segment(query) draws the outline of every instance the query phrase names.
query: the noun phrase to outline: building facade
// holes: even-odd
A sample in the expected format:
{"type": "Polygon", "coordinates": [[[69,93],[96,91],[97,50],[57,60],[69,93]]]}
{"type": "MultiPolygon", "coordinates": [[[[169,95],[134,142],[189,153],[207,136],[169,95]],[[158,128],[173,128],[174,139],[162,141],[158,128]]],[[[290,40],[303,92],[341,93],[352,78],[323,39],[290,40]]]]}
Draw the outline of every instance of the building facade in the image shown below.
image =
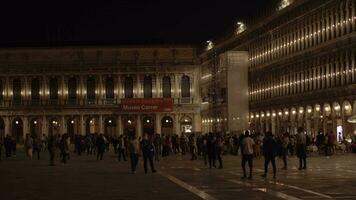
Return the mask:
{"type": "Polygon", "coordinates": [[[24,135],[29,134],[39,137],[50,134],[75,134],[102,133],[107,135],[134,134],[140,136],[144,133],[177,134],[184,132],[200,132],[200,99],[199,86],[200,68],[195,49],[190,47],[89,47],[63,47],[61,48],[17,48],[0,50],[0,106],[0,133],[12,135],[18,142],[22,142],[24,135]],[[129,110],[135,105],[139,110],[129,110]],[[160,108],[166,106],[165,110],[160,108]]]}
{"type": "Polygon", "coordinates": [[[229,107],[232,103],[228,101],[226,90],[230,85],[226,84],[226,68],[222,55],[228,52],[247,52],[249,62],[248,79],[249,116],[239,116],[249,118],[249,127],[259,132],[271,131],[278,134],[288,131],[294,134],[299,126],[304,127],[310,134],[315,134],[319,131],[328,132],[340,132],[346,135],[352,134],[356,128],[351,124],[347,123],[347,118],[356,113],[356,71],[355,67],[356,49],[356,2],[352,0],[297,0],[293,1],[283,0],[275,10],[273,14],[254,24],[248,24],[238,23],[234,34],[214,42],[210,41],[207,49],[200,55],[203,61],[202,68],[202,96],[205,106],[202,110],[203,132],[214,130],[228,129],[229,120],[237,120],[237,118],[228,118],[229,107]]]}

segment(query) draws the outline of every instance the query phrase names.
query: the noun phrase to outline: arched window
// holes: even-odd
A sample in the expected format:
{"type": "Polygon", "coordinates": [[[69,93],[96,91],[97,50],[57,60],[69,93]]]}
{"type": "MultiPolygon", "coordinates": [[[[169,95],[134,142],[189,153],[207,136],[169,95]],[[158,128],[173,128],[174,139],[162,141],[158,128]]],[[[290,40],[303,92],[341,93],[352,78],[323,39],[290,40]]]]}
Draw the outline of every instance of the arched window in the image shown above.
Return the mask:
{"type": "Polygon", "coordinates": [[[58,82],[56,78],[51,78],[49,82],[49,90],[50,100],[57,100],[58,98],[58,82]]]}
{"type": "Polygon", "coordinates": [[[144,98],[152,98],[152,80],[151,76],[145,76],[144,79],[144,98]]]}
{"type": "Polygon", "coordinates": [[[106,99],[114,99],[114,81],[112,77],[108,77],[106,80],[105,87],[105,91],[106,99]]]}
{"type": "Polygon", "coordinates": [[[77,98],[77,81],[75,77],[73,77],[68,80],[68,98],[70,103],[75,103],[77,98]]]}
{"type": "Polygon", "coordinates": [[[133,98],[133,78],[131,77],[125,77],[124,88],[125,99],[126,98],[133,98]]]}
{"type": "Polygon", "coordinates": [[[32,78],[31,85],[31,97],[32,103],[39,103],[40,97],[40,82],[38,78],[34,78],[33,80],[32,78]]]}
{"type": "Polygon", "coordinates": [[[16,104],[20,104],[21,100],[21,80],[19,79],[14,79],[13,82],[13,103],[16,104]]]}
{"type": "Polygon", "coordinates": [[[182,75],[181,82],[181,95],[183,98],[186,97],[190,97],[190,80],[189,76],[184,75],[183,77],[182,75]]]}
{"type": "Polygon", "coordinates": [[[95,82],[95,78],[93,77],[89,77],[87,80],[87,98],[89,102],[90,103],[94,103],[96,95],[95,94],[95,89],[96,85],[95,82]]]}
{"type": "Polygon", "coordinates": [[[171,96],[171,78],[168,76],[164,76],[162,80],[162,87],[163,97],[166,98],[170,98],[171,96]]]}

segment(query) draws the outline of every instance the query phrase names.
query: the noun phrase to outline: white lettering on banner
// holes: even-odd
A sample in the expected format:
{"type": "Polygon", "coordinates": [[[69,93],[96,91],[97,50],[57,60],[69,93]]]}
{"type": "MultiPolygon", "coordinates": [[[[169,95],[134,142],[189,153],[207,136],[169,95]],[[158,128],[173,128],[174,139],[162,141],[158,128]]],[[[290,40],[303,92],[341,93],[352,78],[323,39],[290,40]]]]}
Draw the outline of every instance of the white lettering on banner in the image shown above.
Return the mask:
{"type": "Polygon", "coordinates": [[[143,110],[157,110],[158,108],[158,106],[154,106],[142,105],[141,108],[143,110]]]}

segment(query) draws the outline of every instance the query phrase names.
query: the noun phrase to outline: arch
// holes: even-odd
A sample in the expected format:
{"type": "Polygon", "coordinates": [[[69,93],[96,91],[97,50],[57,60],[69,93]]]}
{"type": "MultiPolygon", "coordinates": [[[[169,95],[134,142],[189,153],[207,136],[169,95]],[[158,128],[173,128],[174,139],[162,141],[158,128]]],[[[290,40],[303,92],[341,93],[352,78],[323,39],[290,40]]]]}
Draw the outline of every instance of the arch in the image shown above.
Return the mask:
{"type": "Polygon", "coordinates": [[[30,119],[30,133],[31,137],[36,138],[41,138],[42,122],[42,120],[40,120],[37,118],[34,118],[30,119]]]}
{"type": "Polygon", "coordinates": [[[77,81],[76,77],[71,77],[70,79],[69,77],[67,89],[68,93],[68,99],[70,104],[76,104],[77,98],[78,89],[77,86],[77,81]]]}
{"type": "Polygon", "coordinates": [[[48,121],[48,135],[60,135],[60,126],[59,119],[56,117],[50,117],[48,121]]]}
{"type": "Polygon", "coordinates": [[[104,121],[104,135],[114,137],[112,136],[117,136],[118,134],[117,135],[117,130],[116,126],[117,128],[116,118],[111,116],[109,117],[107,117],[104,121]]]}
{"type": "Polygon", "coordinates": [[[94,116],[89,116],[85,121],[85,133],[88,134],[98,134],[99,132],[99,121],[98,117],[94,116]]]}
{"type": "Polygon", "coordinates": [[[114,88],[114,78],[112,77],[107,77],[105,83],[105,96],[107,100],[113,100],[114,98],[114,93],[115,95],[114,88]]]}
{"type": "Polygon", "coordinates": [[[136,116],[130,115],[126,115],[122,116],[123,131],[124,135],[131,136],[136,135],[136,116]]]}
{"type": "Polygon", "coordinates": [[[152,77],[148,75],[147,74],[144,78],[143,83],[143,88],[144,98],[152,98],[152,77]]]}
{"type": "Polygon", "coordinates": [[[67,123],[67,129],[66,133],[68,134],[72,141],[73,141],[75,135],[79,134],[80,132],[80,121],[78,117],[70,117],[66,119],[67,123]]]}
{"type": "Polygon", "coordinates": [[[149,115],[146,115],[142,117],[142,125],[143,123],[142,129],[143,127],[142,133],[144,134],[148,133],[147,134],[151,136],[154,135],[155,127],[155,120],[153,116],[149,115]]]}
{"type": "Polygon", "coordinates": [[[190,77],[186,75],[184,75],[183,77],[182,75],[181,82],[181,97],[185,98],[189,98],[190,96],[190,77]]]}
{"type": "Polygon", "coordinates": [[[171,96],[171,80],[170,76],[164,76],[162,79],[162,96],[165,98],[170,98],[171,96]]]}
{"type": "Polygon", "coordinates": [[[86,92],[87,96],[88,104],[95,104],[96,94],[96,82],[95,77],[89,76],[91,77],[88,77],[86,86],[87,90],[86,92]]]}
{"type": "Polygon", "coordinates": [[[19,143],[23,143],[23,122],[21,118],[19,117],[15,117],[12,121],[11,126],[12,124],[11,128],[12,126],[12,133],[11,131],[12,136],[18,144],[19,143]]]}
{"type": "Polygon", "coordinates": [[[167,135],[173,135],[173,129],[174,127],[173,122],[174,122],[172,118],[173,117],[168,116],[164,116],[163,118],[162,116],[161,123],[161,130],[162,134],[167,135]]]}
{"type": "Polygon", "coordinates": [[[193,131],[192,126],[192,118],[190,116],[184,115],[180,120],[180,127],[181,125],[180,130],[184,133],[191,133],[193,131]]]}
{"type": "Polygon", "coordinates": [[[350,116],[352,113],[352,106],[350,102],[348,101],[344,101],[342,105],[342,109],[343,111],[346,116],[350,116]]]}
{"type": "Polygon", "coordinates": [[[342,115],[341,114],[342,109],[339,103],[337,102],[333,102],[332,107],[332,111],[334,115],[338,116],[342,115]]]}
{"type": "Polygon", "coordinates": [[[325,103],[323,106],[323,112],[325,116],[329,116],[331,113],[331,107],[329,103],[325,103]]]}
{"type": "Polygon", "coordinates": [[[130,76],[126,76],[124,82],[124,94],[125,98],[133,98],[133,78],[130,76]]]}

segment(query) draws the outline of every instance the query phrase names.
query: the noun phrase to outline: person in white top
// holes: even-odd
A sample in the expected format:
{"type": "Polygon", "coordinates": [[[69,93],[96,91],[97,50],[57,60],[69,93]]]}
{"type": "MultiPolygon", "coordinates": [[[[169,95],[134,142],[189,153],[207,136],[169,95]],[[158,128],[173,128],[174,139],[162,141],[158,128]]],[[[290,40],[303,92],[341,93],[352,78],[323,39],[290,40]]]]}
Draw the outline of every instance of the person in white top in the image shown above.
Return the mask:
{"type": "Polygon", "coordinates": [[[250,169],[249,174],[249,179],[252,179],[253,161],[253,147],[255,144],[254,140],[250,137],[249,131],[245,131],[245,134],[243,139],[242,140],[241,144],[242,158],[242,163],[241,161],[243,171],[243,175],[242,179],[245,179],[246,177],[246,162],[248,162],[249,168],[250,169]]]}

